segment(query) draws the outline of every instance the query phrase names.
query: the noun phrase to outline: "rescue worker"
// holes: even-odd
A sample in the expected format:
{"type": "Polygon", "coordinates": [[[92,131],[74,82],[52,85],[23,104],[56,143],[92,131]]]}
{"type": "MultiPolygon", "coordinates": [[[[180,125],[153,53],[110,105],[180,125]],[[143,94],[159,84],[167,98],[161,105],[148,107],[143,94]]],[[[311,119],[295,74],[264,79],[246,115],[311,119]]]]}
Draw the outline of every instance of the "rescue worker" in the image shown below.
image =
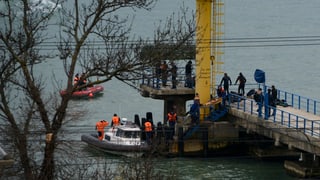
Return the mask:
{"type": "Polygon", "coordinates": [[[220,85],[221,87],[223,83],[223,87],[225,91],[227,94],[228,96],[229,94],[229,82],[231,86],[232,84],[231,78],[227,75],[229,74],[225,73],[224,74],[224,75],[222,79],[221,80],[220,85]]]}
{"type": "Polygon", "coordinates": [[[194,102],[192,106],[191,105],[190,110],[189,112],[191,116],[191,124],[194,125],[199,124],[200,122],[200,102],[198,100],[194,100],[194,102]]]}
{"type": "Polygon", "coordinates": [[[255,92],[254,97],[254,99],[256,102],[258,106],[257,112],[258,112],[260,118],[262,115],[262,108],[264,101],[263,103],[264,97],[262,93],[262,89],[261,88],[257,88],[259,89],[255,92]]]}
{"type": "Polygon", "coordinates": [[[172,83],[172,89],[176,89],[177,83],[177,69],[178,69],[174,62],[171,62],[171,69],[172,83]]]}
{"type": "Polygon", "coordinates": [[[235,86],[239,80],[238,93],[239,95],[240,93],[243,97],[245,93],[245,84],[247,80],[246,79],[242,73],[240,72],[238,77],[237,78],[235,82],[235,86]]]}
{"type": "Polygon", "coordinates": [[[104,120],[101,120],[97,122],[96,125],[96,129],[98,133],[98,138],[99,140],[103,140],[104,138],[104,128],[110,124],[108,122],[104,120]]]}
{"type": "Polygon", "coordinates": [[[169,123],[170,132],[170,136],[169,139],[173,140],[173,138],[175,130],[175,126],[177,118],[177,114],[175,112],[171,111],[171,112],[167,114],[167,120],[169,123]]]}
{"type": "Polygon", "coordinates": [[[114,114],[112,118],[112,122],[111,126],[114,127],[121,125],[120,124],[120,117],[117,116],[117,114],[114,114]]]}
{"type": "Polygon", "coordinates": [[[161,71],[162,85],[163,87],[167,86],[168,69],[168,65],[165,60],[164,62],[163,60],[163,64],[161,64],[160,69],[161,67],[161,71]]]}
{"type": "Polygon", "coordinates": [[[144,123],[146,138],[147,142],[150,146],[151,143],[152,131],[152,125],[150,121],[149,120],[144,123]]]}
{"type": "Polygon", "coordinates": [[[85,76],[87,75],[84,73],[83,72],[80,78],[79,77],[78,85],[81,86],[87,84],[87,81],[85,76]]]}
{"type": "Polygon", "coordinates": [[[78,85],[79,79],[80,81],[79,74],[77,73],[74,78],[74,86],[78,85]]]}
{"type": "Polygon", "coordinates": [[[185,87],[191,88],[193,87],[192,78],[192,61],[188,61],[188,62],[185,67],[185,72],[186,78],[185,87]]]}
{"type": "Polygon", "coordinates": [[[194,101],[195,99],[195,101],[199,101],[199,105],[200,103],[200,98],[198,93],[195,93],[194,101]]]}

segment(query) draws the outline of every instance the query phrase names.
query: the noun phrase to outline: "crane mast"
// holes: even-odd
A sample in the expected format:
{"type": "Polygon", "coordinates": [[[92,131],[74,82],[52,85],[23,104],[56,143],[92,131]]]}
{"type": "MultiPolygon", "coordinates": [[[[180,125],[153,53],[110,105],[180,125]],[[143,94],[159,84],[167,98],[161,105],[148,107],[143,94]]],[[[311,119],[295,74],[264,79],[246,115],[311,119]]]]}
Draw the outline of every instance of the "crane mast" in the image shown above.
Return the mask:
{"type": "Polygon", "coordinates": [[[201,103],[205,103],[210,99],[210,95],[216,95],[216,78],[217,74],[223,73],[221,70],[222,60],[223,50],[222,52],[223,43],[222,39],[224,34],[223,25],[224,25],[223,21],[224,11],[223,13],[224,5],[223,0],[196,0],[196,58],[195,65],[196,63],[195,91],[199,94],[201,103]]]}

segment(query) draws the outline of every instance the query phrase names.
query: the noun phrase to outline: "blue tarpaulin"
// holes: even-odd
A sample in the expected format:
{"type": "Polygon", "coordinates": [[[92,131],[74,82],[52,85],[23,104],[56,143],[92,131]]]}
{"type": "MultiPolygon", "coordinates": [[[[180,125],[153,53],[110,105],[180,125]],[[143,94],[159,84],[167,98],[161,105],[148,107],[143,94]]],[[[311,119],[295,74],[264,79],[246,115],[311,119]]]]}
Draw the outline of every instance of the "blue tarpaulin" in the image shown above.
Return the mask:
{"type": "Polygon", "coordinates": [[[254,75],[255,81],[258,83],[265,83],[265,72],[259,69],[256,69],[254,75]]]}

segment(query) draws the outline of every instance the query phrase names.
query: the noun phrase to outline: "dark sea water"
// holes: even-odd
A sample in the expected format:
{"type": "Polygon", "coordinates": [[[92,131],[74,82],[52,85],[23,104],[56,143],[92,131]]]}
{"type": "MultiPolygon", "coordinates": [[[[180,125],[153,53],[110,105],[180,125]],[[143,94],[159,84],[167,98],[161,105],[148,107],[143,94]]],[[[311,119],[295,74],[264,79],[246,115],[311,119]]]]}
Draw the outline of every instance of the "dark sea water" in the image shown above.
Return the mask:
{"type": "MultiPolygon", "coordinates": [[[[234,82],[240,71],[247,77],[249,84],[254,82],[253,76],[255,69],[263,69],[266,73],[267,84],[274,84],[277,88],[308,97],[319,99],[320,88],[319,83],[320,55],[319,50],[320,40],[320,19],[319,14],[320,0],[270,0],[266,1],[260,0],[225,0],[224,12],[225,32],[225,39],[233,39],[242,38],[252,42],[248,43],[226,43],[225,54],[223,58],[224,64],[222,69],[229,74],[234,82]],[[301,41],[286,41],[290,39],[300,39],[307,36],[312,38],[301,41]],[[261,42],[262,38],[274,38],[278,41],[261,42]],[[254,43],[251,39],[259,41],[254,43]]],[[[75,100],[70,103],[68,114],[84,112],[79,119],[68,122],[64,128],[68,132],[68,139],[79,141],[82,133],[94,132],[95,122],[101,119],[111,120],[112,115],[116,113],[122,117],[133,118],[135,113],[145,118],[145,112],[152,112],[155,123],[163,120],[163,101],[141,97],[138,91],[118,81],[112,81],[102,84],[105,88],[104,95],[98,98],[89,100],[75,100]]],[[[242,157],[219,157],[209,159],[185,158],[163,159],[159,160],[158,168],[164,171],[170,166],[175,168],[179,175],[178,179],[270,179],[293,179],[285,173],[282,161],[276,162],[270,162],[242,157]]],[[[151,12],[125,10],[122,15],[131,14],[133,18],[133,35],[152,39],[155,26],[162,20],[177,10],[183,4],[191,10],[195,12],[195,0],[160,0],[151,12]]],[[[61,63],[57,61],[49,61],[45,64],[39,65],[38,71],[47,74],[51,71],[57,75],[61,74],[60,81],[63,82],[63,68],[61,63]]],[[[117,157],[102,154],[97,155],[107,159],[112,159],[117,157]]],[[[88,151],[84,144],[80,144],[81,150],[88,151]]],[[[59,85],[54,85],[53,90],[59,85]]],[[[220,75],[216,81],[220,81],[220,75]]],[[[88,157],[93,156],[89,153],[88,157]]]]}

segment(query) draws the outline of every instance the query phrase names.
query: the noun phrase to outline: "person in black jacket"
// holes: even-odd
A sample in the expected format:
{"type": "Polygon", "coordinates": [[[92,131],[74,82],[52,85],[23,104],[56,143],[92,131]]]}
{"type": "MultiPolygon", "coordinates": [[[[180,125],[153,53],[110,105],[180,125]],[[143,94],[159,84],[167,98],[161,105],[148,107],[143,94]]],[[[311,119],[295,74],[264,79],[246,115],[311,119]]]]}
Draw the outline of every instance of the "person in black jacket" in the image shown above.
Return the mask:
{"type": "Polygon", "coordinates": [[[193,87],[192,78],[192,61],[188,61],[188,62],[185,67],[185,71],[186,79],[185,87],[191,88],[193,87]]]}
{"type": "Polygon", "coordinates": [[[231,78],[226,74],[228,73],[224,73],[224,75],[220,83],[220,87],[223,83],[223,87],[225,91],[227,94],[228,96],[229,92],[229,85],[232,85],[232,83],[231,78]],[[229,83],[230,81],[230,84],[229,83]]]}
{"type": "Polygon", "coordinates": [[[264,97],[262,93],[262,89],[260,88],[255,92],[254,97],[254,99],[258,106],[257,112],[261,112],[263,104],[263,101],[264,97]]]}
{"type": "Polygon", "coordinates": [[[238,78],[237,76],[237,78],[235,82],[235,86],[239,80],[238,93],[239,95],[240,93],[243,97],[245,93],[245,87],[246,79],[240,71],[238,78]]]}
{"type": "Polygon", "coordinates": [[[276,105],[278,103],[278,99],[277,90],[273,84],[271,87],[271,94],[276,105]]]}

